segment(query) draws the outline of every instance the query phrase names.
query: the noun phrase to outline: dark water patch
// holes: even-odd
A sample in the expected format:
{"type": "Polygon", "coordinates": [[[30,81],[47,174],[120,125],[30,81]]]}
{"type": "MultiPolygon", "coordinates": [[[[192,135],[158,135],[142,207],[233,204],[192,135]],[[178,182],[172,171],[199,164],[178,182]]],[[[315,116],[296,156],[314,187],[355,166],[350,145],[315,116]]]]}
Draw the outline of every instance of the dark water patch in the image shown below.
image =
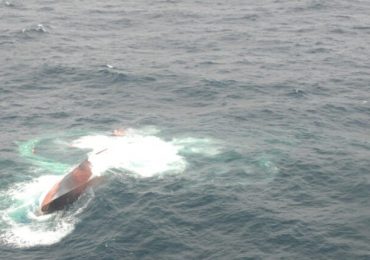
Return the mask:
{"type": "Polygon", "coordinates": [[[343,113],[349,112],[348,111],[347,107],[340,104],[326,104],[322,106],[323,111],[324,110],[325,110],[329,111],[327,112],[331,114],[333,113],[337,114],[339,113],[343,115],[343,113]]]}
{"type": "Polygon", "coordinates": [[[313,95],[326,96],[331,96],[331,88],[330,88],[324,84],[316,83],[317,84],[313,84],[311,88],[312,89],[311,92],[313,95]]]}
{"type": "Polygon", "coordinates": [[[202,80],[202,85],[207,86],[218,88],[223,90],[225,88],[233,88],[237,83],[237,81],[233,80],[222,80],[224,81],[216,80],[212,80],[204,79],[206,80],[202,80]]]}
{"type": "Polygon", "coordinates": [[[331,51],[332,50],[328,48],[324,48],[322,47],[320,48],[314,48],[307,51],[307,53],[313,54],[317,54],[330,53],[331,51]]]}
{"type": "Polygon", "coordinates": [[[62,112],[57,112],[49,113],[49,116],[54,119],[62,119],[67,118],[71,115],[65,112],[61,111],[62,112]]]}
{"type": "Polygon", "coordinates": [[[75,121],[77,124],[82,126],[87,123],[90,123],[100,125],[98,124],[107,125],[112,125],[116,124],[120,122],[120,120],[116,118],[111,118],[107,116],[97,114],[93,115],[95,114],[92,115],[88,117],[84,117],[76,118],[75,121]]]}
{"type": "Polygon", "coordinates": [[[231,94],[224,93],[226,94],[225,99],[245,100],[246,99],[245,94],[241,92],[242,93],[229,93],[231,94]]]}
{"type": "Polygon", "coordinates": [[[351,146],[355,146],[354,147],[362,149],[366,151],[370,151],[370,145],[369,141],[365,140],[361,140],[363,141],[353,141],[351,142],[351,146]]]}
{"type": "Polygon", "coordinates": [[[251,14],[246,14],[235,17],[236,16],[232,16],[224,18],[223,17],[223,22],[244,22],[242,21],[247,22],[253,21],[254,22],[258,20],[260,18],[258,14],[250,13],[251,14]]]}
{"type": "Polygon", "coordinates": [[[353,26],[352,28],[355,30],[363,30],[370,31],[370,26],[353,26]]]}
{"type": "Polygon", "coordinates": [[[346,122],[344,124],[345,126],[352,127],[367,129],[369,129],[370,125],[370,122],[365,119],[353,119],[351,120],[346,120],[346,122]]]}
{"type": "Polygon", "coordinates": [[[335,147],[331,148],[333,149],[323,148],[313,148],[314,150],[316,155],[320,155],[327,156],[327,158],[331,158],[332,156],[336,157],[337,156],[346,156],[350,155],[350,151],[342,149],[335,147]]]}
{"type": "Polygon", "coordinates": [[[343,34],[347,32],[349,32],[342,28],[336,28],[329,31],[332,33],[334,33],[343,34]]]}
{"type": "Polygon", "coordinates": [[[216,91],[209,87],[204,87],[198,86],[196,87],[183,87],[179,89],[174,90],[174,91],[179,97],[186,98],[192,98],[192,100],[197,100],[201,99],[203,101],[210,100],[214,100],[217,95],[220,94],[216,91]]]}
{"type": "Polygon", "coordinates": [[[51,12],[55,11],[55,8],[50,6],[42,6],[44,7],[40,7],[39,11],[42,12],[51,12]]]}
{"type": "Polygon", "coordinates": [[[61,65],[53,65],[45,64],[43,65],[45,66],[41,67],[41,71],[42,75],[48,76],[53,78],[62,75],[66,75],[66,76],[78,74],[78,68],[74,67],[70,67],[61,65]]]}

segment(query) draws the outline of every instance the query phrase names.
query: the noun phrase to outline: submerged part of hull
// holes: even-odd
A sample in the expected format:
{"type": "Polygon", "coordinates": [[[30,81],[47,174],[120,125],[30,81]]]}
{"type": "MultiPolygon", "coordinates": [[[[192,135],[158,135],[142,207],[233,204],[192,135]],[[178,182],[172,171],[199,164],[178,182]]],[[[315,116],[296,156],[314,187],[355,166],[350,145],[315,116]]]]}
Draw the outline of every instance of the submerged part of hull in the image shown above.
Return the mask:
{"type": "Polygon", "coordinates": [[[83,193],[86,188],[92,184],[96,179],[92,177],[91,164],[87,159],[78,166],[61,180],[53,186],[51,190],[47,193],[41,204],[41,212],[45,214],[60,210],[77,200],[79,196],[83,193]]]}

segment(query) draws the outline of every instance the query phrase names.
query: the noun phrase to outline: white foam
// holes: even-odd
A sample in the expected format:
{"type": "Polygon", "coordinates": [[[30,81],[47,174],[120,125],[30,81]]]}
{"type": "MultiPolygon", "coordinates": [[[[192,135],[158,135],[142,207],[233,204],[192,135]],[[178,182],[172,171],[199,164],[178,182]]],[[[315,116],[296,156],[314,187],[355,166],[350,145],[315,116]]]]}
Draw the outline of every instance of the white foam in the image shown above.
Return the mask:
{"type": "Polygon", "coordinates": [[[22,248],[26,247],[30,247],[38,245],[49,245],[57,243],[67,235],[72,232],[74,228],[74,222],[69,223],[64,220],[56,221],[55,225],[51,228],[46,226],[33,224],[23,225],[15,225],[1,236],[3,241],[10,245],[22,248]]]}
{"type": "Polygon", "coordinates": [[[98,135],[86,136],[74,141],[72,146],[84,149],[91,149],[92,151],[89,156],[89,160],[92,164],[94,174],[99,175],[104,174],[108,169],[119,168],[134,174],[139,177],[150,177],[161,174],[168,173],[176,173],[183,172],[186,166],[186,162],[184,158],[178,154],[180,148],[170,142],[167,142],[155,136],[145,135],[139,134],[133,130],[127,130],[124,136],[112,136],[98,135]]]}
{"type": "Polygon", "coordinates": [[[20,247],[30,247],[38,245],[50,245],[58,242],[73,231],[75,224],[78,220],[76,212],[71,215],[62,217],[60,212],[54,214],[42,215],[37,215],[40,199],[44,197],[42,195],[50,189],[50,185],[52,185],[62,176],[52,176],[50,175],[37,178],[30,182],[18,184],[12,187],[3,193],[2,197],[11,198],[10,206],[0,211],[0,215],[3,221],[3,227],[0,233],[0,240],[11,246],[20,247]]]}

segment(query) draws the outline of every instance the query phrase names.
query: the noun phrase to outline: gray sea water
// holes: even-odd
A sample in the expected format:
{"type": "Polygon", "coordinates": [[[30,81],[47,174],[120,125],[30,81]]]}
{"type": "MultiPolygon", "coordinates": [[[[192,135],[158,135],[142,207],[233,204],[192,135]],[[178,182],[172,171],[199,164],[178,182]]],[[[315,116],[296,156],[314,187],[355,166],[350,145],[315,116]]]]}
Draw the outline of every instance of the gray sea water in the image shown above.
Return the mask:
{"type": "Polygon", "coordinates": [[[370,90],[370,1],[267,0],[263,1],[236,0],[224,1],[212,0],[94,1],[0,0],[0,259],[370,259],[370,90]],[[58,213],[44,216],[35,215],[40,199],[58,179],[96,150],[108,146],[113,152],[101,159],[91,159],[105,179],[99,186],[91,188],[73,205],[58,213]],[[129,135],[116,138],[109,135],[115,128],[124,128],[129,135]]]}

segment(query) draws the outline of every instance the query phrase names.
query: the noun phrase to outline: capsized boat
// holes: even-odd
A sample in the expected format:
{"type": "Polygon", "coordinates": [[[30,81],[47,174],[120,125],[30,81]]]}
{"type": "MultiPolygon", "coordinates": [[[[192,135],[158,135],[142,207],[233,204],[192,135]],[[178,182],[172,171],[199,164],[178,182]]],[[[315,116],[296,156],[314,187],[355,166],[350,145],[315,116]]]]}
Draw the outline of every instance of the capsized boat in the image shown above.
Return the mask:
{"type": "Polygon", "coordinates": [[[53,186],[49,192],[45,196],[41,204],[40,209],[43,214],[51,213],[63,209],[68,205],[72,203],[77,200],[80,195],[84,192],[86,188],[95,183],[99,179],[96,177],[94,177],[91,168],[91,163],[86,159],[74,169],[53,186]]]}

